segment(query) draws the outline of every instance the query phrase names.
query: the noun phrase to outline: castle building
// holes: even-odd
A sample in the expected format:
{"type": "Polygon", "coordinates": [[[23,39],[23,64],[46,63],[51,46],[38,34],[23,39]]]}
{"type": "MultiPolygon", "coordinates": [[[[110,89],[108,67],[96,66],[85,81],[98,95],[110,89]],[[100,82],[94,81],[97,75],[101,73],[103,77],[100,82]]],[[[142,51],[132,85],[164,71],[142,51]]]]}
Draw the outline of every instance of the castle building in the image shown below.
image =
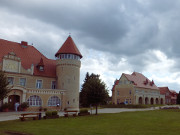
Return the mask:
{"type": "Polygon", "coordinates": [[[160,90],[159,89],[155,84],[153,80],[151,81],[142,74],[137,72],[133,72],[132,74],[127,74],[123,73],[120,78],[119,80],[116,80],[113,86],[112,91],[112,102],[115,104],[119,104],[123,103],[128,104],[164,104],[165,102],[165,96],[160,94],[160,90]]]}
{"type": "Polygon", "coordinates": [[[8,95],[8,97],[3,100],[4,103],[7,102],[11,104],[12,111],[16,102],[22,103],[24,102],[28,102],[30,111],[37,110],[41,107],[51,109],[57,109],[62,110],[65,108],[69,109],[78,110],[79,108],[79,100],[80,78],[80,74],[81,60],[82,56],[70,35],[55,55],[56,60],[46,58],[43,54],[38,51],[34,46],[28,44],[27,42],[23,41],[20,43],[13,42],[1,39],[0,40],[0,70],[4,71],[8,79],[9,85],[11,87],[11,91],[8,95]]]}

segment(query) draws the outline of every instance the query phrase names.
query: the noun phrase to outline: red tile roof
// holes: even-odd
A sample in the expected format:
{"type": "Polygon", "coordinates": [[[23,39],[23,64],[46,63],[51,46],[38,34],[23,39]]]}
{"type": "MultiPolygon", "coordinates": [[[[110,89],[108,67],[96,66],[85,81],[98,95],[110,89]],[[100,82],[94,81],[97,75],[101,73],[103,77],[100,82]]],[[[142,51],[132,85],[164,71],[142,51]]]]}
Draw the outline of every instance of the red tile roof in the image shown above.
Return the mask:
{"type": "Polygon", "coordinates": [[[1,39],[0,40],[0,62],[2,62],[3,56],[8,55],[8,53],[13,52],[17,55],[16,56],[21,58],[21,63],[23,68],[28,69],[30,69],[32,64],[34,65],[34,75],[44,76],[51,77],[56,77],[56,61],[51,59],[49,59],[47,58],[34,47],[30,45],[26,45],[26,44],[24,41],[23,44],[9,41],[1,39]],[[40,64],[40,59],[42,58],[44,66],[44,71],[39,71],[37,67],[36,67],[39,62],[40,64]]]}
{"type": "Polygon", "coordinates": [[[167,87],[158,87],[160,91],[161,92],[159,93],[164,95],[168,92],[170,92],[169,88],[167,87]]]}
{"type": "Polygon", "coordinates": [[[179,94],[174,90],[170,90],[170,92],[174,94],[179,94]]]}
{"type": "Polygon", "coordinates": [[[115,82],[113,86],[112,91],[114,91],[115,90],[115,86],[118,85],[119,81],[120,80],[115,80],[115,82]]]}
{"type": "Polygon", "coordinates": [[[42,58],[41,57],[40,61],[37,66],[44,66],[44,63],[42,58]]]}
{"type": "Polygon", "coordinates": [[[55,55],[57,57],[58,54],[74,54],[80,56],[81,59],[82,57],[82,56],[75,44],[72,38],[70,37],[72,36],[69,36],[61,47],[55,55]]]}
{"type": "Polygon", "coordinates": [[[123,73],[122,75],[123,75],[130,81],[135,85],[138,87],[150,89],[157,89],[158,91],[158,87],[155,85],[153,80],[151,81],[142,74],[137,72],[133,72],[131,75],[123,73]]]}

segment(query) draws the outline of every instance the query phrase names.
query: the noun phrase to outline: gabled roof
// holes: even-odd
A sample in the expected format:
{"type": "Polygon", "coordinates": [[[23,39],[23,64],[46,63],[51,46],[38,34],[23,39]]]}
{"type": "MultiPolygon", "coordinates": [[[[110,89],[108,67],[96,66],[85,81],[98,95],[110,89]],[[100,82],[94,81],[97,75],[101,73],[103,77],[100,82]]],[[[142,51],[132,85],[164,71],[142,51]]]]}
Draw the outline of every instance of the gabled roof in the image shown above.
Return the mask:
{"type": "Polygon", "coordinates": [[[170,92],[174,94],[179,94],[174,90],[170,90],[170,92]]]}
{"type": "Polygon", "coordinates": [[[8,53],[13,52],[17,55],[16,56],[20,58],[21,59],[21,63],[22,67],[26,69],[30,69],[32,64],[34,65],[34,75],[44,76],[51,77],[56,77],[56,61],[51,59],[49,59],[47,58],[34,47],[30,45],[26,45],[24,41],[22,45],[22,43],[18,43],[1,39],[0,40],[0,63],[2,62],[3,56],[8,55],[8,53]],[[39,63],[41,58],[43,59],[43,63],[45,67],[45,68],[44,72],[39,71],[36,67],[38,63],[39,63]]]}
{"type": "Polygon", "coordinates": [[[138,87],[150,89],[154,89],[158,90],[158,87],[155,85],[153,80],[151,81],[146,77],[142,74],[137,72],[133,72],[131,75],[123,73],[122,75],[124,75],[127,79],[127,80],[131,81],[134,85],[138,87]]]}
{"type": "Polygon", "coordinates": [[[80,56],[81,59],[82,57],[82,56],[75,44],[72,38],[70,37],[72,36],[69,36],[61,47],[55,55],[57,58],[58,54],[74,54],[80,56]]]}
{"type": "Polygon", "coordinates": [[[44,66],[44,63],[42,58],[41,57],[40,61],[37,66],[44,66]]]}
{"type": "Polygon", "coordinates": [[[113,86],[112,91],[114,91],[115,90],[115,86],[118,85],[119,81],[120,80],[115,80],[115,82],[113,86]]]}
{"type": "Polygon", "coordinates": [[[168,91],[170,94],[170,91],[168,87],[158,87],[160,91],[160,94],[166,94],[168,91]]]}

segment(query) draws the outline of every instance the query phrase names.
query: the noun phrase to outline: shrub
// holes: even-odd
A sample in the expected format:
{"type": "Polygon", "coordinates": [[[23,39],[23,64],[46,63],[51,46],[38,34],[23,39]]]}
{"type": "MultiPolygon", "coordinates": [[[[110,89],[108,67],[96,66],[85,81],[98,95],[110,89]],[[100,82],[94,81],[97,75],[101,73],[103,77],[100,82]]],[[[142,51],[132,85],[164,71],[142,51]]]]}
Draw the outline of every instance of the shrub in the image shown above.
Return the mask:
{"type": "Polygon", "coordinates": [[[46,111],[45,114],[47,117],[51,117],[52,115],[52,111],[46,111]]]}
{"type": "Polygon", "coordinates": [[[29,104],[26,102],[24,102],[20,104],[20,107],[24,109],[29,107],[29,104]]]}
{"type": "Polygon", "coordinates": [[[7,103],[4,103],[1,107],[3,109],[7,109],[11,106],[7,103]]]}
{"type": "Polygon", "coordinates": [[[80,113],[88,113],[88,109],[82,109],[81,108],[80,113]]]}
{"type": "Polygon", "coordinates": [[[41,110],[43,109],[41,105],[39,108],[39,111],[43,111],[41,110]]]}
{"type": "Polygon", "coordinates": [[[44,108],[45,113],[47,110],[47,108],[44,108]]]}
{"type": "Polygon", "coordinates": [[[56,111],[52,111],[52,116],[57,115],[58,112],[56,111]]]}

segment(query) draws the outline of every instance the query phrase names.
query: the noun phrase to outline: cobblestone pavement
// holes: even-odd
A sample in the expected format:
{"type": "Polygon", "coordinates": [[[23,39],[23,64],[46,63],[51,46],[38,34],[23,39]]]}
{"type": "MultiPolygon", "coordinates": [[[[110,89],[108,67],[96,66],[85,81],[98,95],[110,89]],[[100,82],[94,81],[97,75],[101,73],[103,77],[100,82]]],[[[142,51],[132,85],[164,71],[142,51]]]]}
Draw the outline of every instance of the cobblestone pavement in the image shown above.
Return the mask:
{"type": "MultiPolygon", "coordinates": [[[[143,111],[156,110],[160,108],[158,107],[150,107],[152,108],[140,109],[135,109],[119,108],[108,108],[98,109],[98,113],[115,113],[126,112],[139,111],[143,111]]],[[[19,119],[20,115],[20,114],[25,113],[31,113],[29,112],[0,112],[0,121],[4,121],[13,120],[19,119]]],[[[64,114],[64,112],[59,112],[59,114],[58,112],[59,116],[63,116],[64,114]]],[[[95,110],[93,108],[92,113],[93,114],[95,114],[95,110]]],[[[43,113],[42,111],[42,118],[45,114],[44,111],[43,113]]],[[[171,107],[173,106],[162,106],[165,107],[171,107]]],[[[178,105],[174,106],[173,107],[180,107],[180,106],[176,106],[178,105]]],[[[91,114],[91,109],[90,112],[91,114]]]]}

